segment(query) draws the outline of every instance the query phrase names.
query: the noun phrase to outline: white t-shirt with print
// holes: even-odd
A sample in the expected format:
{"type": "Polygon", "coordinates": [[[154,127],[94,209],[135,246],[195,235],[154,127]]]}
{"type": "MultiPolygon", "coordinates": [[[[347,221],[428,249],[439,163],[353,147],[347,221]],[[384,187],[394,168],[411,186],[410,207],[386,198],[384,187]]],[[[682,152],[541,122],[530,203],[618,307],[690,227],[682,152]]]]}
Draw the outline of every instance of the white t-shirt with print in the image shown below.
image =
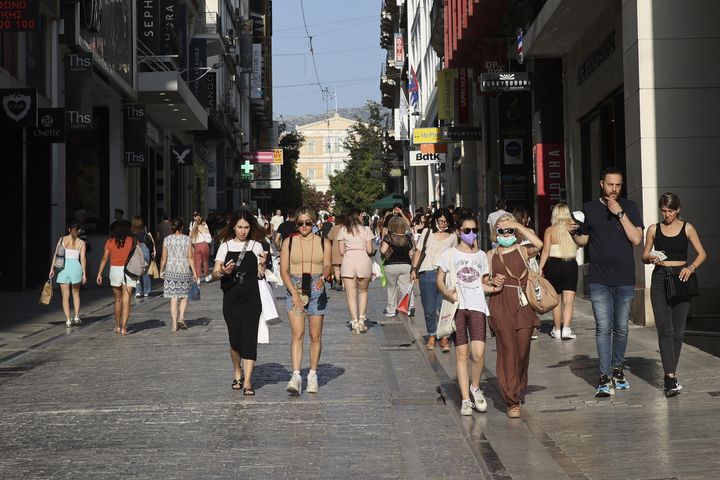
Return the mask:
{"type": "Polygon", "coordinates": [[[474,253],[465,253],[460,251],[456,248],[452,248],[442,253],[437,260],[437,266],[447,274],[450,269],[450,257],[453,259],[456,276],[456,287],[458,294],[458,308],[482,312],[486,315],[489,315],[489,309],[486,301],[482,283],[483,276],[489,274],[488,262],[486,254],[481,250],[474,253]]]}
{"type": "MultiPolygon", "coordinates": [[[[224,263],[228,252],[241,252],[246,242],[241,242],[233,239],[229,241],[221,243],[218,249],[215,259],[216,262],[220,261],[224,263]]],[[[259,256],[264,250],[262,246],[259,242],[253,240],[249,240],[250,244],[248,245],[247,252],[252,251],[259,260],[259,256]]]]}

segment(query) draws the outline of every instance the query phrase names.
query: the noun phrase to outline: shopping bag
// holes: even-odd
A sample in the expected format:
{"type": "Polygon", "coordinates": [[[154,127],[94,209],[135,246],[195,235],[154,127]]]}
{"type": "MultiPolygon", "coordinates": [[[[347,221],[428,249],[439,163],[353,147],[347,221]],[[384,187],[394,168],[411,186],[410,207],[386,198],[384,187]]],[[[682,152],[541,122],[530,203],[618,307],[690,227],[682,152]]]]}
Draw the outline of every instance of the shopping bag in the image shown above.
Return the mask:
{"type": "Polygon", "coordinates": [[[51,301],[53,295],[52,280],[48,279],[43,286],[39,300],[40,304],[48,305],[51,301]]]}
{"type": "MultiPolygon", "coordinates": [[[[439,338],[447,337],[456,331],[455,316],[458,306],[458,302],[453,302],[443,298],[440,313],[438,319],[438,325],[436,335],[439,338]]],[[[456,275],[453,252],[451,250],[449,261],[449,271],[445,278],[447,290],[451,290],[456,288],[456,275]]]]}
{"type": "Polygon", "coordinates": [[[188,297],[190,301],[198,301],[201,299],[201,295],[200,290],[198,283],[194,282],[193,281],[189,292],[188,297]]]}
{"type": "Polygon", "coordinates": [[[372,266],[371,281],[375,281],[377,278],[381,278],[383,275],[383,273],[378,263],[373,261],[372,266]]]}
{"type": "Polygon", "coordinates": [[[404,295],[399,303],[396,308],[396,311],[406,314],[409,314],[410,304],[410,300],[413,287],[411,284],[408,290],[404,295]]]}
{"type": "Polygon", "coordinates": [[[149,262],[148,275],[149,275],[154,278],[159,278],[159,271],[156,263],[153,259],[149,262]]]}

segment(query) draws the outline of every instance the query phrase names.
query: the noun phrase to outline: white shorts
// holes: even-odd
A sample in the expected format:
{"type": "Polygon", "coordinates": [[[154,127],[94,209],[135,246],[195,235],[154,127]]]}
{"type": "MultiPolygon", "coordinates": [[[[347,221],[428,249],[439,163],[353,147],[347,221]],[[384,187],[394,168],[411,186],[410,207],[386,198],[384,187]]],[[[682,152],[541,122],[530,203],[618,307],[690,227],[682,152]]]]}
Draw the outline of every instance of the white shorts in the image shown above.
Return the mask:
{"type": "Polygon", "coordinates": [[[111,286],[115,287],[119,287],[123,285],[124,282],[127,286],[134,289],[136,285],[136,281],[124,274],[124,266],[111,266],[110,268],[109,277],[111,286]],[[125,280],[125,282],[122,281],[125,280]]]}

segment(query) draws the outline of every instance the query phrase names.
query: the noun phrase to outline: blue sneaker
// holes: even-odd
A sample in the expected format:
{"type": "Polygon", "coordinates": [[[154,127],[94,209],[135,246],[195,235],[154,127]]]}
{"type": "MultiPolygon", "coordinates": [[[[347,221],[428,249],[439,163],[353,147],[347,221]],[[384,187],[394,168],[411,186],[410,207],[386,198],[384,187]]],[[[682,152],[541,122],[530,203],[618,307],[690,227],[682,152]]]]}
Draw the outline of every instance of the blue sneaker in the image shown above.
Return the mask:
{"type": "Polygon", "coordinates": [[[615,394],[615,389],[613,380],[607,375],[601,375],[599,384],[596,390],[595,397],[608,397],[615,394]]]}
{"type": "Polygon", "coordinates": [[[626,379],[624,375],[622,367],[614,367],[612,370],[612,375],[615,388],[619,390],[624,390],[630,388],[630,384],[626,379]]]}

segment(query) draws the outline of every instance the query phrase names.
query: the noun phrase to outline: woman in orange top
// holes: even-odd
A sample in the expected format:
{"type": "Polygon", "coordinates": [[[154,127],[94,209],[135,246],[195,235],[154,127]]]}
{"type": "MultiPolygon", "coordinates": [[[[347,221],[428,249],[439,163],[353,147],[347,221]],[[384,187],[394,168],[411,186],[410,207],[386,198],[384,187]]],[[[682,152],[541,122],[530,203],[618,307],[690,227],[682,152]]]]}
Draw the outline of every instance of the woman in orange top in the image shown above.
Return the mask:
{"type": "Polygon", "coordinates": [[[105,245],[103,256],[100,264],[96,281],[98,285],[102,285],[102,273],[109,258],[110,266],[109,277],[114,297],[115,333],[127,335],[126,329],[130,311],[130,298],[137,283],[124,273],[124,268],[133,246],[133,238],[131,234],[130,222],[123,220],[117,222],[111,234],[105,245]]]}

